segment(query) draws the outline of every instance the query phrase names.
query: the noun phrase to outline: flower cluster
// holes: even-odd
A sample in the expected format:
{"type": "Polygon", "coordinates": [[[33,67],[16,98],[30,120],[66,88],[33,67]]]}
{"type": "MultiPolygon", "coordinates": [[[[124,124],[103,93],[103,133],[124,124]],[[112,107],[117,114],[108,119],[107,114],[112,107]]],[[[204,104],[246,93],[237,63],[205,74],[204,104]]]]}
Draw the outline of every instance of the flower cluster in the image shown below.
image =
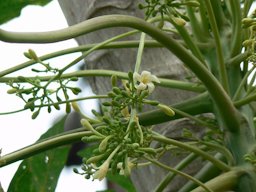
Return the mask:
{"type": "Polygon", "coordinates": [[[102,180],[110,170],[114,174],[116,173],[127,176],[130,174],[132,168],[139,166],[140,162],[144,155],[153,156],[157,156],[157,150],[149,146],[152,140],[152,131],[150,127],[146,127],[140,124],[137,112],[146,104],[156,105],[168,115],[172,116],[175,113],[167,106],[160,104],[156,101],[146,100],[147,96],[152,93],[155,87],[154,83],[160,83],[159,79],[154,75],[147,71],[144,71],[140,74],[136,73],[128,73],[129,79],[128,81],[123,81],[123,87],[117,87],[117,78],[112,76],[112,82],[113,88],[108,94],[110,100],[102,103],[102,109],[103,113],[93,112],[97,119],[94,122],[101,122],[96,124],[91,120],[85,118],[80,121],[83,127],[91,131],[92,135],[82,138],[82,141],[87,142],[99,142],[94,146],[94,150],[90,153],[90,156],[84,158],[84,164],[82,168],[84,172],[79,174],[84,174],[86,178],[90,178],[102,180]]]}

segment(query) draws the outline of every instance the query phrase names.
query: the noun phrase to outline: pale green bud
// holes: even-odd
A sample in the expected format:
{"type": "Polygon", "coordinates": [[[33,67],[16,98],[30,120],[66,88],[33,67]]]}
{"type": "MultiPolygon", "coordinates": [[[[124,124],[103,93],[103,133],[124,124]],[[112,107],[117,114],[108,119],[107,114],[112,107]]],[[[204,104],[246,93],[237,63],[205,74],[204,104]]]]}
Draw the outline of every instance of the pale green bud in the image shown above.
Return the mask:
{"type": "Polygon", "coordinates": [[[168,106],[163,104],[159,104],[158,106],[166,115],[170,116],[174,116],[175,114],[175,112],[168,106]]]}
{"type": "Polygon", "coordinates": [[[13,94],[17,93],[18,88],[17,90],[17,88],[12,88],[8,90],[7,93],[9,94],[13,94]]]}

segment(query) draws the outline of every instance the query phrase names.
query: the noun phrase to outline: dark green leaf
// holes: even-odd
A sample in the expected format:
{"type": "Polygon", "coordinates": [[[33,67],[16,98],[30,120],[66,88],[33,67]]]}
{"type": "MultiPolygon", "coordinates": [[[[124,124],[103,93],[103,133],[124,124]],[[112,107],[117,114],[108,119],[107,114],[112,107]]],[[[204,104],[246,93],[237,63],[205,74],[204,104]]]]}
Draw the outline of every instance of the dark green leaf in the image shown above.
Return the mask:
{"type": "MultiPolygon", "coordinates": [[[[69,149],[69,146],[58,147],[58,148],[46,151],[34,156],[27,159],[22,162],[19,167],[12,180],[8,190],[10,192],[20,191],[35,192],[55,191],[56,183],[57,185],[58,178],[66,162],[67,157],[69,149]]],[[[66,118],[63,118],[52,127],[44,134],[39,139],[44,139],[57,134],[63,132],[64,122],[66,118]]]]}
{"type": "Polygon", "coordinates": [[[14,0],[1,0],[0,3],[0,8],[1,12],[0,17],[0,24],[2,24],[14,18],[19,16],[21,12],[21,11],[25,6],[30,5],[38,5],[43,6],[50,2],[51,0],[14,0]]]}
{"type": "Polygon", "coordinates": [[[136,190],[134,186],[129,177],[127,177],[117,174],[114,175],[109,173],[107,175],[107,179],[112,182],[117,184],[121,187],[127,191],[132,192],[136,192],[136,190]]]}

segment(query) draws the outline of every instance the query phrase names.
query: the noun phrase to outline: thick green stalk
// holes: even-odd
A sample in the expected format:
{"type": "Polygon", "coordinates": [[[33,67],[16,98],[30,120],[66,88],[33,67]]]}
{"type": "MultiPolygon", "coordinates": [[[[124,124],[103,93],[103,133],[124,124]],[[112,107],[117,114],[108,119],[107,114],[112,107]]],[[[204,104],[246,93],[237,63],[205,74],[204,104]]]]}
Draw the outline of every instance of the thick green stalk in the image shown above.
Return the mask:
{"type": "Polygon", "coordinates": [[[28,146],[24,148],[11,153],[0,157],[0,167],[2,167],[22,159],[24,159],[33,155],[37,154],[41,152],[49,149],[67,144],[74,143],[72,142],[79,141],[82,137],[86,136],[91,135],[91,132],[87,131],[85,131],[81,132],[73,133],[61,135],[60,136],[51,138],[46,140],[40,141],[32,145],[28,146]]]}

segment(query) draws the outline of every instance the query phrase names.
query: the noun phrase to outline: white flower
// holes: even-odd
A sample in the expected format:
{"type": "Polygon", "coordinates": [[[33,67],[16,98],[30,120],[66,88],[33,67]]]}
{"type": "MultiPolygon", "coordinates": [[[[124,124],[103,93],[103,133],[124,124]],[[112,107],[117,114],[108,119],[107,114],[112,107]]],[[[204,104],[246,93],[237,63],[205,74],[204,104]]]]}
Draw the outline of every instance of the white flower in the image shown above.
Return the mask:
{"type": "Polygon", "coordinates": [[[98,179],[100,181],[104,179],[108,171],[109,167],[109,162],[107,159],[99,168],[94,174],[93,177],[94,179],[98,179]]]}
{"type": "Polygon", "coordinates": [[[150,74],[152,73],[148,71],[142,71],[141,75],[136,72],[133,74],[133,78],[135,83],[139,82],[139,84],[135,84],[135,88],[139,91],[145,90],[148,89],[149,93],[152,93],[155,87],[154,83],[152,82],[155,82],[160,83],[159,79],[154,75],[150,74]]]}

